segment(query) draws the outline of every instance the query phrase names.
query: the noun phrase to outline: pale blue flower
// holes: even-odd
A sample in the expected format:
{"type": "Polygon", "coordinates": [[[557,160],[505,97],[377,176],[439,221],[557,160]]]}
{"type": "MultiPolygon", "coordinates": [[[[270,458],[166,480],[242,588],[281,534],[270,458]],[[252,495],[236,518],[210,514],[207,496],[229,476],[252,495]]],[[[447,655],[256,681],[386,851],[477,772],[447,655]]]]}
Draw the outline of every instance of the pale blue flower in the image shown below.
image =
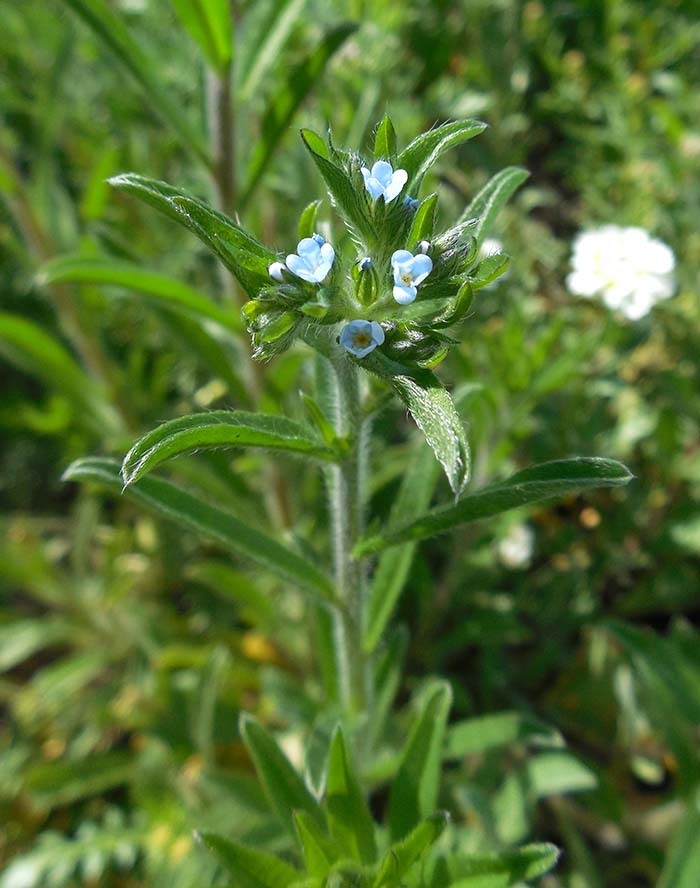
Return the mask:
{"type": "Polygon", "coordinates": [[[278,261],[269,265],[268,270],[269,276],[278,282],[283,283],[284,279],[283,273],[286,269],[286,265],[278,261]]]}
{"type": "Polygon", "coordinates": [[[416,298],[418,285],[431,273],[433,263],[429,256],[422,253],[415,256],[406,250],[398,250],[391,256],[391,264],[394,275],[393,297],[398,303],[404,305],[412,303],[416,298]]]}
{"type": "Polygon", "coordinates": [[[316,235],[312,238],[304,238],[298,243],[297,254],[291,254],[287,256],[287,266],[292,273],[304,280],[313,283],[319,283],[323,281],[332,267],[335,255],[332,245],[324,241],[320,245],[317,239],[321,235],[316,235]]]}
{"type": "Polygon", "coordinates": [[[408,173],[402,169],[393,170],[392,166],[388,161],[379,160],[374,163],[371,170],[365,167],[361,168],[365,186],[375,202],[381,195],[387,204],[397,197],[408,180],[408,173]]]}
{"type": "Polygon", "coordinates": [[[345,325],[339,337],[340,344],[349,352],[359,358],[363,358],[384,342],[385,334],[380,324],[375,321],[359,320],[354,320],[345,325]]]}

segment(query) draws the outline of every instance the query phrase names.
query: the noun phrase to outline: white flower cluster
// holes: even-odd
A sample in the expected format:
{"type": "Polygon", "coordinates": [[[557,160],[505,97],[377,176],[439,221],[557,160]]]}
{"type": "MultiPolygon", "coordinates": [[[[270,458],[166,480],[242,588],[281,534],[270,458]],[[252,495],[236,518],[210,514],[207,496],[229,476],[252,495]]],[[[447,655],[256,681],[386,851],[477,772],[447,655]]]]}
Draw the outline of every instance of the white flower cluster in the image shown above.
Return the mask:
{"type": "Polygon", "coordinates": [[[608,308],[621,311],[628,319],[637,320],[647,314],[657,301],[671,297],[675,288],[674,270],[675,262],[673,251],[664,243],[652,237],[642,228],[607,225],[598,229],[581,232],[573,241],[572,271],[566,278],[567,287],[572,294],[588,297],[600,296],[608,308]]]}

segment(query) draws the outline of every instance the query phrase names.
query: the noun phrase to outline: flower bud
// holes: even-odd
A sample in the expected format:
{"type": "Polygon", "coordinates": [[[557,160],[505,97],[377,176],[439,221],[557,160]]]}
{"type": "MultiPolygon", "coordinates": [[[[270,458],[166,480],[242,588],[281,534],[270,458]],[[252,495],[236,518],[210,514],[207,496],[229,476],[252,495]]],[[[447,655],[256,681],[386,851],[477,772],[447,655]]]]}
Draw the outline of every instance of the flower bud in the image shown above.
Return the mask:
{"type": "Polygon", "coordinates": [[[286,267],[283,263],[279,262],[273,262],[268,268],[268,272],[271,278],[280,283],[284,283],[284,278],[283,273],[286,267]]]}

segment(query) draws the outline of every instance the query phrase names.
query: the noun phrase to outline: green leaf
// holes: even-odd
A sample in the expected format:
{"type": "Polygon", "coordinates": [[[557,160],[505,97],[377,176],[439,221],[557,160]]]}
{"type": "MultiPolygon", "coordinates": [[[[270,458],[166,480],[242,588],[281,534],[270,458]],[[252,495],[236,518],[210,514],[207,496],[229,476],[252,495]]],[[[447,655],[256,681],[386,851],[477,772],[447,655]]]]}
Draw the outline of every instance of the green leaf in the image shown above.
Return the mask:
{"type": "Polygon", "coordinates": [[[294,820],[300,845],[304,856],[304,860],[309,876],[316,878],[324,878],[332,865],[339,857],[340,852],[314,819],[303,811],[296,811],[294,815],[294,820]]]}
{"type": "Polygon", "coordinates": [[[124,459],[121,472],[125,485],[133,483],[166,460],[185,454],[208,449],[220,448],[257,447],[300,454],[322,460],[331,461],[337,456],[332,450],[310,435],[304,426],[286,417],[240,411],[212,411],[182,417],[162,424],[135,443],[124,459]]]}
{"type": "Polygon", "coordinates": [[[434,374],[427,370],[410,369],[391,360],[379,352],[376,351],[362,360],[363,367],[388,380],[409,411],[444,470],[451,488],[458,497],[468,479],[470,471],[470,451],[463,424],[456,410],[450,395],[434,374]]]}
{"type": "Polygon", "coordinates": [[[223,308],[194,289],[174,279],[158,273],[145,271],[136,266],[108,259],[74,256],[61,256],[45,264],[37,274],[37,282],[42,285],[56,283],[85,283],[118,287],[144,294],[166,308],[176,308],[199,320],[213,321],[229,331],[240,332],[243,326],[238,313],[223,308]]]}
{"type": "Polygon", "coordinates": [[[494,714],[475,717],[448,726],[443,758],[447,760],[456,760],[468,755],[479,754],[504,746],[520,742],[532,742],[554,746],[563,746],[563,739],[556,729],[551,728],[529,715],[516,712],[503,712],[494,714]]]}
{"type": "Polygon", "coordinates": [[[315,200],[306,206],[300,217],[298,225],[298,234],[299,240],[312,236],[316,230],[316,222],[318,210],[322,200],[315,200]]]}
{"type": "Polygon", "coordinates": [[[303,129],[301,133],[302,139],[313,160],[328,188],[332,198],[347,220],[365,240],[366,244],[373,244],[376,239],[374,229],[367,213],[366,204],[363,193],[356,188],[347,172],[342,169],[329,159],[327,147],[321,138],[311,130],[303,129]]]}
{"type": "Polygon", "coordinates": [[[204,54],[210,66],[221,74],[225,71],[232,57],[232,15],[230,0],[173,0],[173,4],[183,24],[204,54]]]}
{"type": "Polygon", "coordinates": [[[232,877],[244,888],[285,888],[300,879],[302,874],[281,859],[253,848],[248,847],[211,832],[203,832],[197,836],[218,858],[232,877]]]}
{"type": "Polygon", "coordinates": [[[469,276],[469,281],[473,290],[477,290],[483,288],[497,279],[505,273],[510,263],[510,257],[502,253],[497,253],[482,260],[473,272],[469,276]]]}
{"type": "Polygon", "coordinates": [[[276,742],[257,720],[247,714],[242,714],[240,722],[240,734],[253,760],[258,777],[272,807],[280,821],[295,835],[294,820],[294,812],[303,811],[321,828],[324,823],[323,813],[317,801],[306,787],[301,777],[280,749],[276,742]]]}
{"type": "Polygon", "coordinates": [[[102,398],[98,387],[63,345],[35,323],[19,315],[0,312],[0,355],[25,372],[39,379],[47,386],[63,394],[76,405],[78,419],[94,432],[101,434],[118,429],[118,419],[108,404],[102,398]]]}
{"type": "MultiPolygon", "coordinates": [[[[363,647],[368,654],[376,647],[392,615],[409,574],[415,551],[415,543],[408,543],[388,550],[381,556],[372,581],[365,610],[365,622],[363,634],[363,647]]],[[[389,519],[390,528],[422,513],[430,503],[437,475],[437,463],[429,447],[420,446],[405,473],[398,493],[393,503],[389,519]]]]}
{"type": "Polygon", "coordinates": [[[374,863],[377,851],[374,834],[374,824],[359,784],[351,765],[342,729],[338,727],[333,736],[330,749],[326,787],[325,804],[331,834],[346,854],[359,863],[374,863]]]}
{"type": "MultiPolygon", "coordinates": [[[[162,479],[145,478],[125,489],[128,498],[204,537],[215,541],[236,554],[247,558],[273,573],[322,598],[333,599],[333,586],[329,578],[313,564],[264,534],[246,525],[229,513],[205,503],[178,487],[162,479]]],[[[64,473],[64,480],[96,483],[114,493],[119,493],[122,489],[119,464],[112,460],[94,457],[77,460],[64,473]]]]}
{"type": "Polygon", "coordinates": [[[463,498],[455,505],[433,509],[417,519],[381,534],[360,541],[354,554],[358,557],[409,541],[424,539],[450,530],[463,524],[483,520],[511,509],[553,498],[570,496],[590,489],[623,486],[634,477],[625,466],[613,460],[580,457],[549,462],[520,471],[507,480],[485,488],[477,493],[463,498]]]}
{"type": "Polygon", "coordinates": [[[329,30],[321,39],[318,45],[313,51],[291,70],[285,69],[282,77],[273,91],[270,102],[262,115],[262,130],[250,159],[242,202],[243,208],[247,205],[258,183],[282,138],[286,133],[297,109],[316,86],[325,68],[332,57],[358,26],[353,23],[344,23],[329,30]]]}
{"type": "Polygon", "coordinates": [[[158,74],[159,66],[156,60],[152,60],[133,38],[121,17],[113,11],[105,0],[63,0],[84,22],[109,49],[142,88],[151,107],[164,123],[172,128],[180,138],[185,149],[190,151],[200,160],[209,166],[210,160],[200,133],[182,110],[182,104],[176,100],[160,81],[158,74]]]}
{"type": "Polygon", "coordinates": [[[664,865],[657,888],[697,888],[698,878],[700,871],[700,814],[697,803],[697,794],[700,788],[696,787],[695,792],[690,796],[684,816],[672,835],[668,848],[664,865]]]}
{"type": "Polygon", "coordinates": [[[50,762],[39,761],[29,767],[23,775],[23,783],[37,805],[51,808],[69,805],[79,800],[103,794],[127,783],[135,777],[136,765],[133,757],[126,749],[98,754],[92,754],[88,759],[71,760],[67,758],[50,762]]]}
{"type": "Polygon", "coordinates": [[[452,700],[452,693],[449,683],[438,681],[431,684],[424,692],[418,714],[404,749],[398,773],[391,786],[389,802],[389,823],[392,840],[402,839],[417,825],[420,819],[433,814],[437,803],[441,770],[441,757],[447,719],[452,700]]]}
{"type": "Polygon", "coordinates": [[[21,620],[15,619],[9,624],[0,626],[0,673],[12,669],[20,663],[45,648],[53,645],[70,643],[75,634],[70,622],[43,616],[39,618],[29,618],[21,620]]]}
{"type": "Polygon", "coordinates": [[[475,197],[465,210],[459,221],[464,222],[473,219],[479,220],[472,234],[480,245],[487,237],[499,212],[515,191],[529,176],[529,171],[519,167],[507,167],[492,177],[475,197]]]}
{"type": "Polygon", "coordinates": [[[434,230],[438,195],[433,193],[422,200],[415,214],[407,241],[408,246],[412,249],[419,243],[424,240],[430,241],[432,239],[434,230]]]}
{"type": "Polygon", "coordinates": [[[558,847],[548,843],[525,845],[516,850],[487,855],[451,856],[446,859],[451,883],[459,885],[459,888],[508,888],[543,875],[556,865],[560,853],[558,847]]]}
{"type": "Polygon", "coordinates": [[[240,42],[238,48],[237,68],[240,62],[241,83],[238,93],[239,100],[244,103],[254,97],[275,66],[286,59],[282,51],[309,0],[273,0],[264,4],[258,4],[246,10],[246,40],[240,42]]]}
{"type": "Polygon", "coordinates": [[[449,820],[447,812],[441,812],[431,816],[419,824],[406,838],[392,846],[383,858],[379,868],[378,874],[372,884],[372,888],[398,888],[403,884],[405,875],[410,869],[438,839],[444,830],[449,820]]]}
{"type": "Polygon", "coordinates": [[[267,269],[272,262],[276,260],[276,255],[222,213],[215,210],[196,198],[165,183],[132,173],[125,173],[109,179],[110,184],[114,187],[132,194],[152,206],[190,230],[214,253],[239,281],[244,290],[253,298],[261,288],[269,285],[270,281],[267,269]]]}
{"type": "Polygon", "coordinates": [[[375,160],[383,159],[392,162],[396,155],[397,151],[397,139],[395,130],[392,122],[388,115],[385,115],[377,128],[374,144],[374,156],[375,160]]]}
{"type": "Polygon", "coordinates": [[[411,189],[417,193],[423,177],[445,151],[452,147],[478,135],[486,128],[486,124],[476,120],[460,120],[440,125],[417,137],[398,155],[395,167],[405,169],[408,174],[407,190],[411,189]]]}

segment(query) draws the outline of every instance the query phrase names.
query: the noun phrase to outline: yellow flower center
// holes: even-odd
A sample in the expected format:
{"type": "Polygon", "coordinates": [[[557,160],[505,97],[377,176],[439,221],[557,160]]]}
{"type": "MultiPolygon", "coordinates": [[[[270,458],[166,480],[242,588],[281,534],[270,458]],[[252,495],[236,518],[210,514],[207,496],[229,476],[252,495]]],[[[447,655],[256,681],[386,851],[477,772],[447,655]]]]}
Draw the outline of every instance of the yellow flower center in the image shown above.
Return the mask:
{"type": "Polygon", "coordinates": [[[363,332],[355,333],[354,340],[354,346],[360,349],[365,348],[371,344],[371,336],[367,333],[363,332]]]}
{"type": "Polygon", "coordinates": [[[410,272],[401,275],[401,279],[404,284],[409,285],[412,283],[412,276],[410,272]]]}

